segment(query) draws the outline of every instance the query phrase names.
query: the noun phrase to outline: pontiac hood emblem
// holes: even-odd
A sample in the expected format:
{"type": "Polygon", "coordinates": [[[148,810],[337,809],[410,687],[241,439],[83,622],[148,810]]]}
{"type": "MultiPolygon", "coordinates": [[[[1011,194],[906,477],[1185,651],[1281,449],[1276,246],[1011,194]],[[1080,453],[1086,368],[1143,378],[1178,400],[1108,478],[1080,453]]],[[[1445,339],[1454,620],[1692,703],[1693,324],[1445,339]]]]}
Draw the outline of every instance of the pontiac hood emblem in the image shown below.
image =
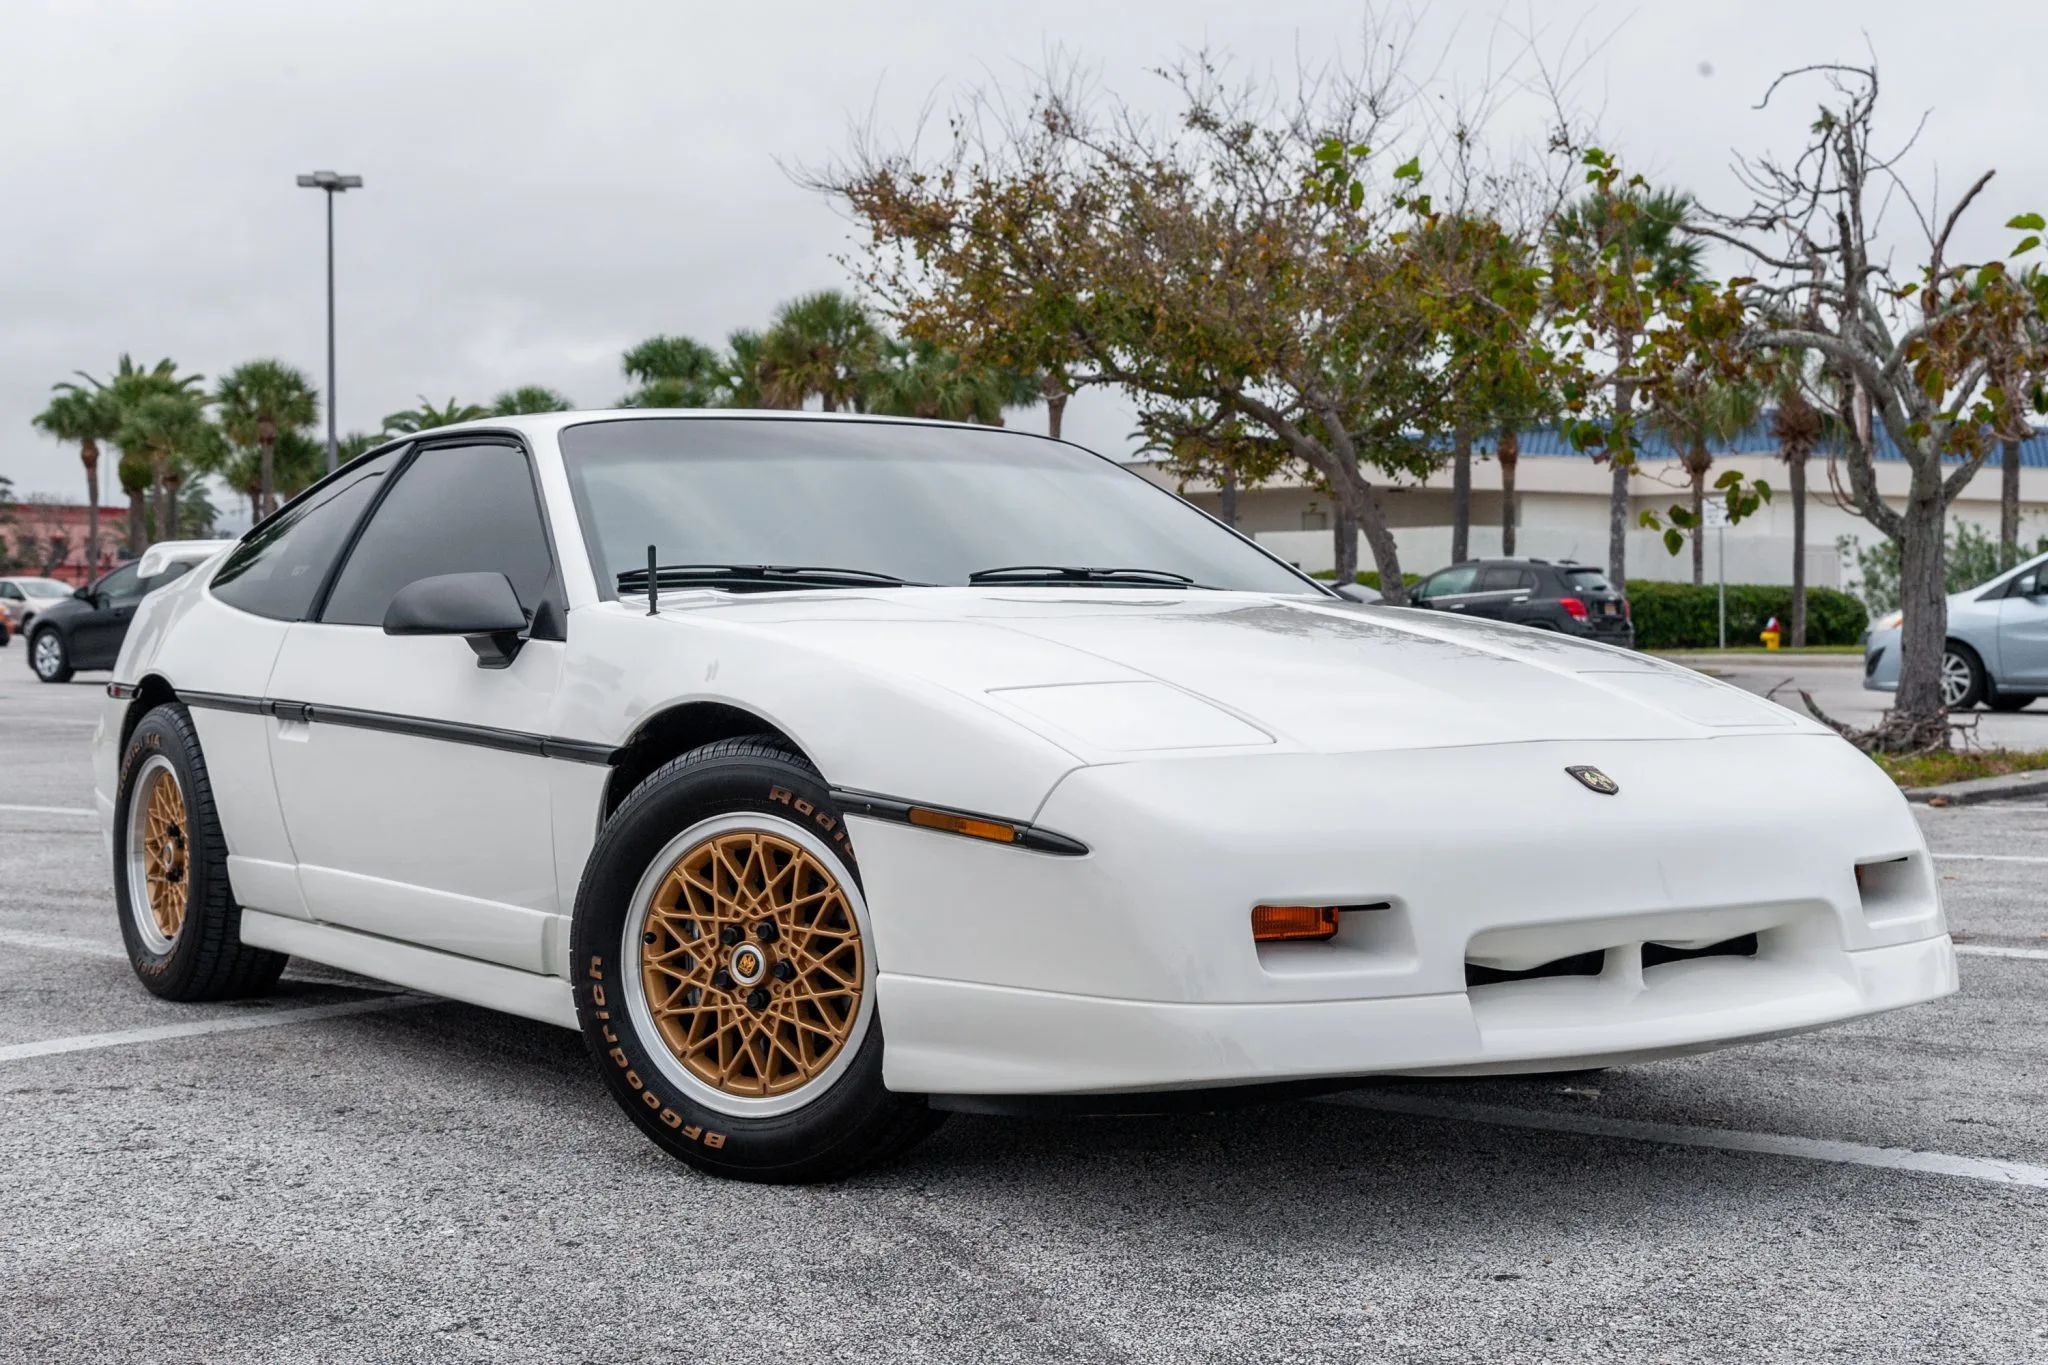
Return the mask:
{"type": "Polygon", "coordinates": [[[1566,772],[1589,790],[1601,795],[1613,795],[1618,793],[1620,784],[1596,767],[1586,765],[1568,766],[1566,772]]]}

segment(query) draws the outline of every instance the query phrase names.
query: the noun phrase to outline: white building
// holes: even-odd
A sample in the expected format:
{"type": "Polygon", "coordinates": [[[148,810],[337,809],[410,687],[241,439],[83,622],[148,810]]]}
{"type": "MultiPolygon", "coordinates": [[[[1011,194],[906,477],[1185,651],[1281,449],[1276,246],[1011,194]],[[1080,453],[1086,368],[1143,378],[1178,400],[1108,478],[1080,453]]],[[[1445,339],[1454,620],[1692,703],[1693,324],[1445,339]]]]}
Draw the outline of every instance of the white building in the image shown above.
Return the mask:
{"type": "MultiPolygon", "coordinates": [[[[1606,564],[1611,471],[1575,450],[1552,428],[1524,431],[1516,470],[1517,554],[1606,564]]],[[[1727,468],[1770,484],[1775,498],[1757,514],[1722,532],[1728,582],[1787,583],[1791,582],[1792,513],[1784,466],[1763,421],[1716,456],[1708,485],[1727,468]]],[[[1297,471],[1238,494],[1238,528],[1311,573],[1335,564],[1331,499],[1297,471]]],[[[1854,537],[1868,548],[1883,536],[1850,508],[1841,458],[1821,449],[1808,463],[1807,582],[1816,586],[1847,586],[1856,572],[1836,549],[1841,537],[1854,537]]],[[[1629,577],[1690,582],[1690,548],[1669,555],[1660,532],[1636,529],[1638,513],[1688,502],[1688,478],[1666,442],[1645,440],[1632,481],[1628,559],[1629,577]]],[[[1406,572],[1427,573],[1450,562],[1452,474],[1447,465],[1420,484],[1382,486],[1382,496],[1406,572]]],[[[1503,504],[1500,469],[1488,441],[1473,459],[1470,556],[1500,554],[1503,504]]],[[[2026,545],[2048,533],[2048,430],[2022,443],[2021,538],[2026,545]]],[[[2001,452],[1995,451],[1951,508],[1952,518],[1975,523],[1993,539],[1998,535],[2001,452]]],[[[1886,440],[1876,461],[1880,491],[1894,506],[1902,505],[1908,482],[1908,468],[1886,440]]],[[[1207,481],[1178,486],[1169,471],[1147,464],[1139,470],[1213,514],[1220,511],[1217,487],[1207,481]]],[[[1716,531],[1707,531],[1706,574],[1716,577],[1716,531]]],[[[1373,555],[1361,536],[1357,563],[1372,569],[1373,555]]]]}

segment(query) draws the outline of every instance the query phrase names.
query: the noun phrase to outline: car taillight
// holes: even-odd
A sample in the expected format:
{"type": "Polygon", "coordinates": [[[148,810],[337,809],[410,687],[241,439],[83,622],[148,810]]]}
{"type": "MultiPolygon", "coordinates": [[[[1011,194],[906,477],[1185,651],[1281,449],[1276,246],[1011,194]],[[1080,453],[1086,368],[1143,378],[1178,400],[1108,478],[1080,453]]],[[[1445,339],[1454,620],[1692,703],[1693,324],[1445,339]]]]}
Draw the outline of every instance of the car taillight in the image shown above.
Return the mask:
{"type": "Polygon", "coordinates": [[[1621,607],[1625,620],[1632,622],[1632,609],[1629,599],[1624,597],[1621,601],[1621,607]]]}
{"type": "Polygon", "coordinates": [[[1559,599],[1562,606],[1568,615],[1578,620],[1585,620],[1588,616],[1588,610],[1584,601],[1580,598],[1569,596],[1564,596],[1559,599]]]}

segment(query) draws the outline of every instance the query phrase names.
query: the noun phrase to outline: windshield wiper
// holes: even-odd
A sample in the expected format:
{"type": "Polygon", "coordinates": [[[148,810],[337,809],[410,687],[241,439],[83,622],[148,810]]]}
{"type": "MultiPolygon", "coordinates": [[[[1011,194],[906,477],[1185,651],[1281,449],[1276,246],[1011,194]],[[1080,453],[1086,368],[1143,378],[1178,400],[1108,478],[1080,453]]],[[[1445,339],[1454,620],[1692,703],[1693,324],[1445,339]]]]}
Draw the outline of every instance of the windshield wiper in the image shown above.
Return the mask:
{"type": "Polygon", "coordinates": [[[858,569],[796,565],[703,563],[662,565],[620,572],[615,578],[620,591],[647,591],[651,581],[654,586],[715,586],[747,590],[792,589],[823,587],[876,587],[925,586],[884,573],[858,569]]]}
{"type": "Polygon", "coordinates": [[[1187,575],[1156,569],[1039,565],[1013,565],[978,570],[969,575],[969,584],[1091,584],[1186,588],[1205,588],[1187,575]]]}

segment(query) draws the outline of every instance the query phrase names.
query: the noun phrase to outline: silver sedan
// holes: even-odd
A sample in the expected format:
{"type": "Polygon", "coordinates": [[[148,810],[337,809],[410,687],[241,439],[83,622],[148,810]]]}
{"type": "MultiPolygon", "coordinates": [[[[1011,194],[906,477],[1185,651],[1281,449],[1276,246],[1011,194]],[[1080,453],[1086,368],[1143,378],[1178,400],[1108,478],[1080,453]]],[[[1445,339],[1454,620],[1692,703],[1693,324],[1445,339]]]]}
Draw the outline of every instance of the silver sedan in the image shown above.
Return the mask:
{"type": "MultiPolygon", "coordinates": [[[[1948,630],[1941,675],[1943,702],[1952,710],[1966,710],[1982,704],[1999,711],[2018,711],[2048,692],[2048,555],[2044,555],[1947,599],[1948,630]]],[[[1876,621],[1865,637],[1865,688],[1878,691],[1896,691],[1899,677],[1900,612],[1894,611],[1876,621]]]]}

